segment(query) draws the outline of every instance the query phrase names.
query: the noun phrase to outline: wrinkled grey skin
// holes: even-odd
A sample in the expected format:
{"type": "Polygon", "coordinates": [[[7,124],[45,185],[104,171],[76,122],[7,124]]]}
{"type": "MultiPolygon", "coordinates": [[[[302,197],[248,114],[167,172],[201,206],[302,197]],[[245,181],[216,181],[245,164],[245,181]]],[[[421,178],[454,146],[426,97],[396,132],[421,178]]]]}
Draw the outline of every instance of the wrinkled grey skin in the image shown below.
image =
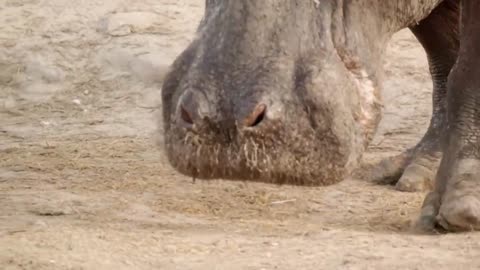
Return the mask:
{"type": "Polygon", "coordinates": [[[480,0],[462,0],[460,5],[461,14],[460,19],[458,56],[453,67],[449,73],[446,88],[446,126],[441,146],[443,156],[435,180],[434,190],[426,197],[422,209],[421,217],[417,223],[420,228],[430,230],[438,228],[450,231],[461,231],[480,230],[480,106],[480,78],[479,74],[480,58],[480,20],[478,16],[480,12],[480,0]]]}
{"type": "Polygon", "coordinates": [[[176,60],[167,76],[162,89],[165,142],[167,155],[172,166],[181,173],[201,179],[220,178],[303,185],[327,185],[340,181],[356,167],[365,148],[371,140],[381,116],[380,95],[382,72],[381,62],[386,43],[393,34],[403,28],[416,24],[429,15],[441,1],[437,0],[404,0],[394,1],[372,0],[355,1],[351,0],[262,0],[207,0],[205,16],[199,27],[197,37],[176,60]]]}
{"type": "Polygon", "coordinates": [[[480,0],[401,0],[395,1],[373,0],[256,0],[207,0],[205,17],[200,26],[197,38],[174,63],[162,89],[164,126],[166,150],[171,164],[181,173],[202,179],[225,178],[305,185],[326,185],[341,181],[357,164],[363,151],[371,139],[380,118],[381,61],[386,41],[399,29],[409,27],[426,50],[433,82],[433,113],[428,131],[416,146],[403,154],[386,160],[377,166],[373,176],[395,184],[398,190],[411,191],[433,188],[426,198],[417,224],[419,229],[434,230],[439,228],[450,231],[480,230],[480,109],[480,78],[478,70],[480,63],[480,0]]]}
{"type": "Polygon", "coordinates": [[[441,142],[447,126],[447,84],[448,76],[458,56],[459,43],[459,26],[460,2],[456,0],[448,0],[443,2],[426,18],[410,28],[425,49],[428,59],[433,82],[432,117],[429,128],[424,136],[416,146],[402,154],[385,160],[376,165],[371,177],[381,182],[396,184],[397,189],[403,191],[419,191],[431,189],[434,183],[434,179],[442,154],[441,142]]]}

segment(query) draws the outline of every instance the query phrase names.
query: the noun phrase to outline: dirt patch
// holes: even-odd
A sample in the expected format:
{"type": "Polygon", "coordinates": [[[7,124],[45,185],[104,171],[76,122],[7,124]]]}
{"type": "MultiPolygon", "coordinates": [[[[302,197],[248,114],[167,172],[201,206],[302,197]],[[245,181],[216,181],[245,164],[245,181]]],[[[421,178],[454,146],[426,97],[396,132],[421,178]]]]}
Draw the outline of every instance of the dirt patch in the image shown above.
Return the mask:
{"type": "MultiPolygon", "coordinates": [[[[155,115],[161,105],[159,85],[171,61],[190,41],[203,11],[203,1],[145,0],[81,1],[75,5],[66,0],[4,1],[0,4],[0,263],[2,269],[431,269],[476,268],[480,266],[478,233],[437,236],[415,235],[409,231],[409,224],[417,216],[424,194],[399,193],[386,186],[378,186],[363,180],[350,179],[334,186],[321,188],[281,187],[257,183],[243,183],[223,181],[195,182],[174,172],[154,142],[156,128],[155,115]]],[[[431,83],[422,49],[408,31],[401,31],[390,43],[386,62],[387,76],[384,89],[385,114],[379,131],[365,159],[369,162],[398,153],[418,140],[426,128],[431,110],[431,83]]]]}

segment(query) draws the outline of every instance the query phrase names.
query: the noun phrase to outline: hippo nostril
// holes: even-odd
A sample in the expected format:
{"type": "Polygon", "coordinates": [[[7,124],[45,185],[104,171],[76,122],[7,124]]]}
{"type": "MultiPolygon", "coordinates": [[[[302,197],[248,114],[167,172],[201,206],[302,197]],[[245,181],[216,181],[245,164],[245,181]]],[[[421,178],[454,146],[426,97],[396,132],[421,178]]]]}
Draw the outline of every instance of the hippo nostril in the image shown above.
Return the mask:
{"type": "Polygon", "coordinates": [[[193,120],[191,114],[182,106],[180,106],[180,114],[183,121],[189,124],[193,125],[193,120]]]}
{"type": "Polygon", "coordinates": [[[209,117],[210,111],[208,100],[206,98],[200,91],[187,90],[180,96],[178,101],[177,108],[177,119],[180,125],[186,128],[193,128],[194,125],[199,124],[205,117],[209,117]]]}
{"type": "Polygon", "coordinates": [[[254,127],[261,123],[264,120],[266,112],[266,106],[265,104],[261,104],[257,106],[256,106],[252,113],[245,118],[243,124],[247,127],[254,127]]]}

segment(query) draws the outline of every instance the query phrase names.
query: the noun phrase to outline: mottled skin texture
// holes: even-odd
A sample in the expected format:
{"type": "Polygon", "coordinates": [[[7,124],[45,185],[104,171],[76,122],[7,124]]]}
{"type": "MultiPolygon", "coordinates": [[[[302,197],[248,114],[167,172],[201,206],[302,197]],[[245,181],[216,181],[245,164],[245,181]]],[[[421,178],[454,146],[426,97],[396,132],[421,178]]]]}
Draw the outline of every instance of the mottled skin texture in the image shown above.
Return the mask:
{"type": "Polygon", "coordinates": [[[480,77],[474,68],[480,64],[480,20],[475,20],[475,14],[480,14],[480,3],[473,0],[402,0],[394,1],[372,0],[263,0],[207,0],[205,16],[198,29],[198,36],[176,60],[167,76],[162,89],[163,117],[166,150],[170,163],[179,172],[200,179],[218,178],[302,185],[328,185],[342,180],[356,167],[378,124],[381,114],[380,95],[383,51],[389,38],[400,29],[409,27],[426,50],[433,81],[433,113],[430,127],[417,146],[403,154],[384,161],[378,165],[372,177],[384,182],[395,183],[398,190],[411,191],[435,188],[425,201],[418,226],[432,230],[437,224],[450,231],[480,228],[480,184],[477,179],[480,172],[479,129],[480,109],[480,77]],[[434,176],[440,162],[438,174],[434,176]]]}
{"type": "Polygon", "coordinates": [[[410,28],[426,51],[433,83],[432,110],[432,118],[427,132],[418,144],[413,148],[400,155],[385,160],[376,166],[372,177],[380,182],[396,184],[396,188],[402,191],[419,191],[431,189],[433,185],[434,179],[441,157],[441,136],[446,130],[447,96],[447,78],[456,60],[459,46],[459,0],[449,0],[443,2],[426,18],[410,28]]]}
{"type": "Polygon", "coordinates": [[[480,10],[480,2],[475,0],[461,0],[460,45],[456,62],[448,77],[447,90],[447,123],[445,139],[442,148],[444,154],[436,178],[434,190],[426,197],[422,210],[422,214],[418,224],[421,228],[432,229],[437,227],[451,231],[480,230],[480,137],[480,79],[478,66],[480,65],[480,21],[478,17],[480,10]]]}

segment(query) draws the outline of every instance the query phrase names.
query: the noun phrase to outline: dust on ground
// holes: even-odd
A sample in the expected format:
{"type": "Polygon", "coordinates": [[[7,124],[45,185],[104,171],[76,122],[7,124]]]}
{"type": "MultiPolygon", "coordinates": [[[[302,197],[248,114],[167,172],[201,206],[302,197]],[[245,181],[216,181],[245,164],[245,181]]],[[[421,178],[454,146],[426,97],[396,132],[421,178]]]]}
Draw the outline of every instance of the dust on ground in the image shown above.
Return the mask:
{"type": "MultiPolygon", "coordinates": [[[[480,245],[478,233],[427,236],[410,233],[409,226],[418,214],[424,193],[400,193],[387,186],[378,186],[366,181],[351,179],[331,187],[307,188],[221,181],[195,183],[173,171],[153,139],[157,126],[155,118],[160,104],[160,83],[169,64],[191,39],[203,11],[203,0],[112,0],[108,1],[88,0],[2,0],[0,7],[0,268],[9,269],[453,269],[480,267],[480,245]]],[[[424,53],[411,34],[405,30],[396,35],[389,46],[386,63],[387,75],[384,92],[385,114],[379,132],[366,157],[369,162],[398,153],[416,142],[425,130],[430,114],[431,85],[424,53]]]]}

